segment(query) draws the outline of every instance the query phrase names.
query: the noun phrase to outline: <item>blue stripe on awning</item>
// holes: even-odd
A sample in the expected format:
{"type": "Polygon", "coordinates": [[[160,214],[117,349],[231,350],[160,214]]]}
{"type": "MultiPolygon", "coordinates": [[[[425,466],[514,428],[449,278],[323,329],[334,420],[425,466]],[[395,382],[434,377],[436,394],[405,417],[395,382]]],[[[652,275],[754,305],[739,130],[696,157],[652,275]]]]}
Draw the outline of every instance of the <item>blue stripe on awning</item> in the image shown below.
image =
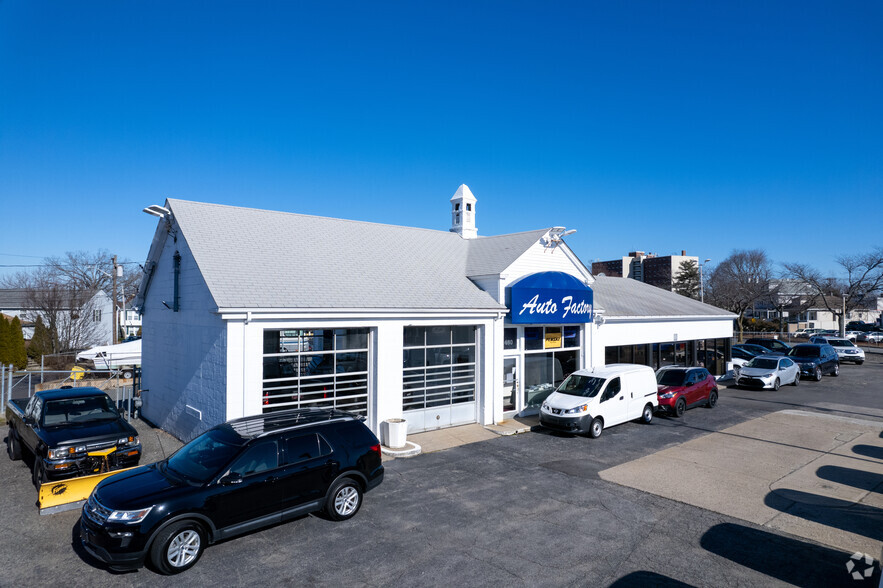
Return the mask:
{"type": "Polygon", "coordinates": [[[593,293],[590,287],[574,276],[563,272],[550,271],[531,274],[513,283],[508,289],[509,295],[510,321],[516,324],[558,324],[591,322],[593,315],[593,293]]]}

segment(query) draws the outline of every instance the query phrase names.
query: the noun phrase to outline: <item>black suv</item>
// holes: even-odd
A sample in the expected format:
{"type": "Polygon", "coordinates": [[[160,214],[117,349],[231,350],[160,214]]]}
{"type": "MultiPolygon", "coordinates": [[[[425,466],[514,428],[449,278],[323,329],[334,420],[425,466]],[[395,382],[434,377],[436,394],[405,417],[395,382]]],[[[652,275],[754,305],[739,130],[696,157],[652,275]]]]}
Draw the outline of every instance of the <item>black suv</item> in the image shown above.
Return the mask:
{"type": "Polygon", "coordinates": [[[777,339],[755,338],[751,338],[744,342],[748,344],[758,345],[770,350],[771,354],[787,355],[791,347],[791,346],[777,339]]]}
{"type": "Polygon", "coordinates": [[[384,475],[379,441],[357,415],[331,409],[300,409],[238,419],[215,427],[191,441],[165,460],[117,474],[99,483],[84,506],[80,520],[80,535],[84,549],[113,568],[141,567],[147,559],[159,573],[175,574],[193,567],[208,544],[323,509],[332,520],[345,520],[357,514],[364,493],[380,485],[384,475]]]}
{"type": "Polygon", "coordinates": [[[839,359],[836,351],[831,345],[810,343],[796,345],[787,354],[800,368],[801,376],[811,376],[816,381],[820,381],[823,374],[828,373],[834,376],[839,376],[839,359]]]}

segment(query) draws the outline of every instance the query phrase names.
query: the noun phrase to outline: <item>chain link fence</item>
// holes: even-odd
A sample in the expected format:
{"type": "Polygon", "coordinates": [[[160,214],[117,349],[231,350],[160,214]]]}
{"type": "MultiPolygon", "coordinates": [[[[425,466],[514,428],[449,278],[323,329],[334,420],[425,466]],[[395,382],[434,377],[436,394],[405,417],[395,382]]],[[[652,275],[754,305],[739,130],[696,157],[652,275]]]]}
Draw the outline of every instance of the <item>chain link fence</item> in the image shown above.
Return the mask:
{"type": "Polygon", "coordinates": [[[115,401],[118,408],[126,419],[137,418],[140,411],[140,368],[125,367],[103,370],[87,370],[78,366],[62,370],[15,370],[13,365],[0,365],[0,402],[2,402],[4,419],[6,405],[9,400],[30,398],[38,391],[68,387],[74,388],[87,387],[95,387],[105,392],[115,401]]]}

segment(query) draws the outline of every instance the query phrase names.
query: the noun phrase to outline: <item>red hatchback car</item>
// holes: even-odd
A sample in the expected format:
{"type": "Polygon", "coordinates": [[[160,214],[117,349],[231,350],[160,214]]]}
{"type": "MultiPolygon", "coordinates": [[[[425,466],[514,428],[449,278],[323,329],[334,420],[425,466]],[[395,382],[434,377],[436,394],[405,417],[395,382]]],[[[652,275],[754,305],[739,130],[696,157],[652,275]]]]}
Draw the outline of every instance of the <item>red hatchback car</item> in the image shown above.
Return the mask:
{"type": "Polygon", "coordinates": [[[666,367],[661,369],[656,373],[659,405],[658,411],[672,414],[677,417],[682,416],[687,408],[699,405],[704,405],[709,408],[715,407],[718,399],[718,391],[714,377],[704,368],[666,367]]]}

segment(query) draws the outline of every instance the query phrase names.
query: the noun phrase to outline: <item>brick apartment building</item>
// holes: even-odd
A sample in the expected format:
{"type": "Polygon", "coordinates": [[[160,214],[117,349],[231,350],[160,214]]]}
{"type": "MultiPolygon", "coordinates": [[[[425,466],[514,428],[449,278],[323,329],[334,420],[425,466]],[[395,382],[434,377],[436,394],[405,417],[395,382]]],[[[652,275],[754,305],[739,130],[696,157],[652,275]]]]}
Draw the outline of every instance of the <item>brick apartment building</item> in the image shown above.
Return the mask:
{"type": "Polygon", "coordinates": [[[602,274],[609,277],[628,277],[672,292],[673,282],[679,273],[680,264],[685,261],[692,260],[699,264],[698,257],[686,255],[686,251],[682,251],[680,255],[659,256],[641,251],[633,251],[620,259],[607,261],[592,262],[592,275],[602,274]]]}

